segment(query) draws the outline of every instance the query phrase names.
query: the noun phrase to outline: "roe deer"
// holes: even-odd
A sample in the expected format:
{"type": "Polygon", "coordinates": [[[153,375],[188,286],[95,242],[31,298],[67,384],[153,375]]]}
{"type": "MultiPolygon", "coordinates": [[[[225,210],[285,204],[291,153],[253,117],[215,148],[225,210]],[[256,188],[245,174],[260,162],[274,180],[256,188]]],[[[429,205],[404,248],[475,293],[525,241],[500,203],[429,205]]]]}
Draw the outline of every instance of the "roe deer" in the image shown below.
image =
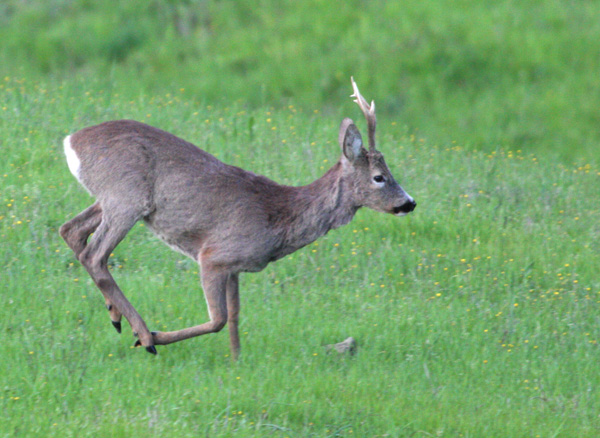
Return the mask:
{"type": "Polygon", "coordinates": [[[311,243],[330,230],[349,223],[359,208],[365,206],[375,210],[401,216],[414,210],[416,203],[394,179],[380,152],[375,149],[375,105],[364,100],[352,78],[353,96],[367,119],[369,149],[364,148],[360,132],[350,118],[343,119],[339,131],[341,159],[320,178],[307,186],[295,187],[280,185],[267,178],[224,163],[190,143],[162,130],[135,121],[125,120],[112,121],[83,129],[65,138],[64,147],[69,169],[81,184],[97,199],[95,203],[60,228],[60,233],[102,293],[114,327],[121,333],[121,319],[124,315],[138,339],[135,346],[143,345],[149,353],[157,354],[155,345],[162,345],[209,333],[219,332],[228,322],[232,357],[237,358],[240,348],[238,329],[239,304],[238,283],[239,272],[259,272],[271,263],[311,243]],[[200,325],[172,332],[150,332],[144,321],[123,294],[108,270],[107,261],[111,253],[132,227],[140,219],[167,244],[198,262],[210,320],[200,325]]]}

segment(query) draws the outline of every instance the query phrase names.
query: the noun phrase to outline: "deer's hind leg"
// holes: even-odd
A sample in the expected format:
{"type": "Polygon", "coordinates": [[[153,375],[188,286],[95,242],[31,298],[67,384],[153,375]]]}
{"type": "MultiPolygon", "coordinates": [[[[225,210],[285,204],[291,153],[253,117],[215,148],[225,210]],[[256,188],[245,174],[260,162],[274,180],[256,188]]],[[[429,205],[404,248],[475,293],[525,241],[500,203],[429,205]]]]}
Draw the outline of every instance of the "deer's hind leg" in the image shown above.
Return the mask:
{"type": "MultiPolygon", "coordinates": [[[[61,236],[72,250],[78,259],[85,248],[89,237],[98,227],[102,221],[102,207],[98,201],[72,219],[61,226],[59,231],[61,236]]],[[[121,321],[122,317],[121,313],[117,307],[113,305],[109,298],[105,296],[105,305],[110,314],[111,321],[117,332],[121,333],[121,321]]]]}
{"type": "Polygon", "coordinates": [[[59,232],[62,237],[78,258],[81,253],[87,244],[87,240],[91,233],[93,233],[100,224],[102,219],[102,209],[99,202],[96,202],[72,219],[61,226],[59,232]]]}
{"type": "Polygon", "coordinates": [[[106,301],[111,307],[111,320],[118,312],[119,320],[112,320],[113,324],[119,331],[121,314],[127,319],[133,330],[139,337],[139,343],[145,346],[147,351],[156,354],[152,336],[143,320],[121,291],[108,269],[108,259],[111,253],[137,221],[142,214],[113,205],[114,208],[105,208],[101,222],[95,231],[92,237],[79,256],[79,260],[86,269],[104,296],[106,301]]]}

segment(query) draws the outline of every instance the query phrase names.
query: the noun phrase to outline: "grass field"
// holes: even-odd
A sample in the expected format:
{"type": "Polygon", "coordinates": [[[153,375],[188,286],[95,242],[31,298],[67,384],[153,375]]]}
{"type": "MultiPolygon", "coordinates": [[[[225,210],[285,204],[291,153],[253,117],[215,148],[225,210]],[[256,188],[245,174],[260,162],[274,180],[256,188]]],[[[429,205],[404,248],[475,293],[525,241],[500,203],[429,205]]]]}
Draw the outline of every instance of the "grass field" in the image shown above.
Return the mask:
{"type": "MultiPolygon", "coordinates": [[[[243,358],[231,363],[226,332],[160,348],[157,358],[132,347],[134,339],[128,330],[118,336],[110,324],[99,293],[56,232],[61,224],[92,202],[69,173],[61,152],[61,136],[91,122],[123,116],[147,121],[192,141],[222,159],[290,184],[308,184],[340,157],[336,141],[338,120],[289,106],[259,109],[195,107],[174,92],[134,102],[68,83],[57,86],[10,79],[1,84],[5,102],[0,132],[8,153],[0,165],[3,304],[0,374],[0,436],[290,436],[333,436],[596,437],[600,426],[599,325],[600,281],[597,276],[600,226],[600,169],[593,163],[566,165],[556,159],[507,150],[494,153],[466,152],[459,143],[437,148],[407,133],[400,120],[380,120],[380,147],[398,178],[420,204],[414,214],[403,219],[361,210],[353,222],[259,273],[241,276],[243,358]],[[349,336],[357,338],[359,353],[350,359],[325,354],[323,346],[349,336]]],[[[117,280],[152,329],[175,329],[205,321],[206,311],[195,264],[168,249],[139,224],[115,252],[110,261],[117,280]]],[[[351,99],[341,105],[343,112],[361,120],[351,99]]]]}
{"type": "MultiPolygon", "coordinates": [[[[436,2],[278,2],[146,1],[7,0],[0,5],[0,170],[0,437],[487,437],[594,438],[600,435],[600,172],[598,127],[600,3],[556,1],[436,2]],[[417,211],[403,219],[362,209],[351,223],[256,274],[240,276],[242,356],[237,363],[230,360],[227,331],[159,348],[157,357],[132,347],[135,340],[125,322],[121,336],[111,327],[102,296],[58,234],[58,227],[93,202],[68,171],[62,150],[62,137],[80,128],[112,119],[131,118],[168,130],[228,162],[290,185],[308,184],[340,159],[337,132],[342,117],[350,116],[365,130],[360,111],[350,99],[349,74],[354,74],[365,96],[378,102],[378,143],[394,175],[418,203],[417,211]],[[359,349],[353,358],[326,353],[324,345],[355,337],[359,349]]],[[[120,286],[152,330],[174,330],[206,321],[207,313],[195,263],[170,250],[139,223],[110,257],[110,266],[120,286]]]]}
{"type": "Polygon", "coordinates": [[[295,1],[130,0],[116,3],[109,0],[5,0],[0,8],[0,64],[9,76],[74,81],[101,80],[105,88],[136,98],[140,95],[155,96],[184,87],[187,99],[222,106],[238,100],[255,108],[286,104],[289,98],[295,106],[338,114],[340,102],[348,97],[347,85],[350,74],[377,99],[379,115],[395,117],[412,131],[440,148],[456,140],[469,150],[519,149],[536,154],[552,151],[569,160],[572,155],[595,157],[600,137],[598,113],[600,52],[600,3],[593,1],[539,0],[459,0],[417,1],[347,0],[341,3],[316,0],[295,1]]]}

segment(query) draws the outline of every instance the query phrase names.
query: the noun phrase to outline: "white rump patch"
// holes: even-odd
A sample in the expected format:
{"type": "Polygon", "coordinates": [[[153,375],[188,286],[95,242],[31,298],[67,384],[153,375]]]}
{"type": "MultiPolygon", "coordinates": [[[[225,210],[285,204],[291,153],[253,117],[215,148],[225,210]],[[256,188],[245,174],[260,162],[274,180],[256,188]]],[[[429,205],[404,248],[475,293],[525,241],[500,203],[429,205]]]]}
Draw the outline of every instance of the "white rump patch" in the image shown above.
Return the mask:
{"type": "Polygon", "coordinates": [[[80,176],[80,171],[81,163],[74,150],[71,146],[71,142],[70,140],[71,136],[70,135],[65,138],[63,142],[64,146],[64,151],[69,169],[70,171],[81,184],[82,182],[80,176]]]}

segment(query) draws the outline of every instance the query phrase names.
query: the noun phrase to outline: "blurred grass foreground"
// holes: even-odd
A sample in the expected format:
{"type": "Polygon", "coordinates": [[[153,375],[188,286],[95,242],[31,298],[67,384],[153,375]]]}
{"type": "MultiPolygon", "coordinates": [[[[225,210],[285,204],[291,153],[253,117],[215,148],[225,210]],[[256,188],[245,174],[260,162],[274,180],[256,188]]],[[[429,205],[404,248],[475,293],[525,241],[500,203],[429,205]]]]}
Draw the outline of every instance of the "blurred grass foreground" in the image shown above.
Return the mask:
{"type": "Polygon", "coordinates": [[[190,100],[224,106],[233,101],[254,107],[291,102],[302,107],[336,112],[347,95],[350,74],[355,76],[368,97],[377,100],[379,116],[394,117],[409,130],[437,145],[459,140],[465,147],[487,151],[503,149],[540,153],[552,152],[573,161],[594,158],[599,138],[600,58],[600,3],[587,1],[474,1],[460,0],[387,2],[354,0],[341,2],[317,1],[287,2],[271,1],[135,0],[124,2],[101,0],[4,0],[0,6],[0,74],[49,83],[74,80],[131,96],[184,89],[190,100]]]}

